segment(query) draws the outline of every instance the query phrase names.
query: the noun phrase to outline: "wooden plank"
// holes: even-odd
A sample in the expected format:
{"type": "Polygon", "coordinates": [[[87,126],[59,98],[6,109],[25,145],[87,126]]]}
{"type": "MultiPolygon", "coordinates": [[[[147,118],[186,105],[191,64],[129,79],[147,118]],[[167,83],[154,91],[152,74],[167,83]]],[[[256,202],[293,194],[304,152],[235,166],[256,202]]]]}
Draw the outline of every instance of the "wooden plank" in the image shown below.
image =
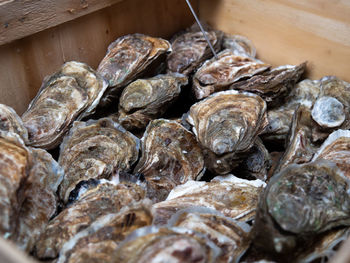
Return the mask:
{"type": "Polygon", "coordinates": [[[335,75],[350,82],[350,2],[346,0],[332,1],[332,3],[327,0],[301,0],[297,1],[289,0],[201,0],[199,9],[201,18],[218,28],[227,32],[244,35],[251,39],[257,48],[259,58],[276,66],[284,64],[296,64],[308,60],[308,77],[316,79],[326,75],[335,75]]]}
{"type": "Polygon", "coordinates": [[[32,0],[26,1],[9,0],[0,2],[0,45],[18,39],[22,38],[63,23],[93,12],[121,1],[123,0],[32,0]]]}

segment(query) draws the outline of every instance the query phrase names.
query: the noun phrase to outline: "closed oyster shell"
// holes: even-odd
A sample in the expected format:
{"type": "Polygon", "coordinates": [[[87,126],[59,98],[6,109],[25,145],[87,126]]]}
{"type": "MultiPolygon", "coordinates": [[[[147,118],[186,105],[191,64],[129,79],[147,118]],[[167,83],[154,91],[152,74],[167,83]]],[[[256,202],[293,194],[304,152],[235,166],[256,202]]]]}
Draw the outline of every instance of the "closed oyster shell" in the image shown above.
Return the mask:
{"type": "Polygon", "coordinates": [[[193,231],[181,228],[170,228],[158,227],[152,227],[145,227],[135,231],[122,243],[112,255],[115,261],[113,262],[148,263],[164,262],[175,263],[206,263],[204,262],[214,263],[220,251],[212,242],[201,235],[197,234],[193,231]]]}
{"type": "Polygon", "coordinates": [[[87,228],[81,231],[64,244],[61,251],[57,263],[98,262],[115,262],[111,255],[113,251],[117,248],[119,243],[129,234],[138,228],[151,225],[152,221],[151,204],[150,200],[145,200],[134,203],[129,206],[124,207],[117,213],[111,213],[100,217],[87,228]]]}
{"type": "Polygon", "coordinates": [[[178,211],[170,220],[168,225],[171,227],[181,227],[198,232],[204,235],[221,249],[221,253],[215,262],[238,262],[249,246],[251,240],[249,234],[251,229],[249,225],[243,222],[236,221],[215,210],[202,207],[193,207],[178,211]]]}
{"type": "Polygon", "coordinates": [[[225,34],[223,38],[223,44],[222,42],[223,49],[228,49],[232,50],[235,55],[245,55],[250,57],[255,58],[256,54],[256,49],[251,41],[247,38],[243,36],[239,35],[233,35],[225,34]]]}
{"type": "Polygon", "coordinates": [[[63,245],[80,231],[86,228],[99,217],[107,214],[119,212],[122,207],[129,205],[133,202],[139,201],[145,197],[145,191],[135,184],[128,183],[116,184],[102,178],[97,186],[82,192],[79,198],[52,220],[50,221],[45,230],[36,244],[36,250],[35,250],[37,257],[41,259],[56,258],[63,245]]]}
{"type": "Polygon", "coordinates": [[[59,193],[61,199],[67,202],[70,193],[80,181],[87,180],[93,178],[109,178],[114,170],[118,169],[127,171],[138,160],[139,144],[139,139],[137,138],[117,123],[108,118],[103,118],[96,121],[92,120],[85,122],[74,122],[73,126],[68,135],[65,137],[60,149],[59,163],[66,173],[63,181],[60,186],[59,193]]]}
{"type": "Polygon", "coordinates": [[[16,233],[12,239],[21,249],[26,251],[29,253],[33,248],[35,243],[51,218],[55,215],[58,205],[58,198],[56,193],[57,189],[63,178],[63,171],[49,153],[41,149],[30,148],[33,155],[34,164],[23,187],[20,190],[18,196],[23,200],[19,212],[18,221],[16,229],[16,233]]]}
{"type": "Polygon", "coordinates": [[[108,82],[109,86],[102,100],[102,105],[106,105],[116,94],[122,90],[122,88],[138,77],[151,63],[161,55],[171,50],[171,46],[169,42],[160,38],[156,38],[140,34],[132,34],[130,35],[122,36],[109,45],[107,53],[100,63],[97,70],[108,82]]]}
{"type": "Polygon", "coordinates": [[[124,127],[129,130],[134,129],[144,129],[150,121],[161,116],[178,97],[181,91],[181,86],[185,85],[189,82],[186,76],[179,74],[168,74],[166,75],[161,75],[148,79],[140,79],[133,82],[124,89],[120,98],[118,114],[118,122],[124,127]]]}
{"type": "Polygon", "coordinates": [[[154,224],[166,224],[169,218],[179,210],[190,207],[197,206],[202,206],[216,210],[233,219],[245,222],[254,218],[256,208],[258,201],[258,197],[262,189],[266,184],[260,180],[253,180],[251,181],[238,178],[232,175],[228,175],[224,177],[216,176],[211,182],[195,181],[190,181],[173,189],[166,200],[152,205],[155,209],[154,224]]]}
{"type": "Polygon", "coordinates": [[[200,179],[204,171],[204,161],[200,146],[198,144],[194,135],[177,122],[163,119],[158,119],[150,122],[142,139],[142,156],[134,170],[135,173],[142,173],[149,185],[153,190],[148,191],[148,197],[157,201],[161,201],[165,199],[170,191],[178,185],[186,183],[187,181],[200,179]]]}
{"type": "Polygon", "coordinates": [[[98,103],[102,94],[107,87],[102,78],[98,77],[94,71],[85,64],[77,62],[66,62],[58,73],[44,79],[43,83],[37,95],[31,102],[27,110],[22,116],[23,122],[28,131],[29,137],[29,145],[36,147],[47,149],[53,149],[60,143],[64,135],[74,120],[78,120],[84,116],[91,113],[98,103]]]}
{"type": "Polygon", "coordinates": [[[350,210],[349,181],[335,165],[335,164],[325,160],[320,160],[301,165],[291,165],[276,174],[270,179],[269,183],[259,201],[259,206],[255,221],[255,244],[267,251],[282,255],[284,254],[290,256],[299,246],[304,247],[307,242],[314,239],[320,234],[326,231],[339,226],[350,226],[350,210]]]}
{"type": "Polygon", "coordinates": [[[201,99],[207,97],[211,94],[220,90],[229,89],[230,85],[239,80],[246,77],[250,77],[269,68],[269,65],[262,62],[262,61],[243,55],[235,55],[233,50],[227,49],[217,54],[218,58],[213,58],[207,61],[198,69],[193,78],[193,90],[197,99],[201,99]]]}
{"type": "Polygon", "coordinates": [[[12,108],[6,105],[2,104],[0,104],[0,130],[7,132],[12,132],[18,134],[23,140],[26,144],[28,141],[28,134],[27,130],[24,126],[22,120],[12,108]]]}

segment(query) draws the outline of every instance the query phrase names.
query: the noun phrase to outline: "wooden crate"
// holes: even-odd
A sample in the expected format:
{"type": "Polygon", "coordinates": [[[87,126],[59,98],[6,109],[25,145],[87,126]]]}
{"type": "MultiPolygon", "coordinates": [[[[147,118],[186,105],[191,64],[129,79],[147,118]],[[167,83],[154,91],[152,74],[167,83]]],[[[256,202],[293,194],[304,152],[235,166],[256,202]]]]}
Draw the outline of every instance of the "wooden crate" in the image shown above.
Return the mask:
{"type": "MultiPolygon", "coordinates": [[[[38,90],[44,77],[54,72],[66,61],[75,60],[85,62],[95,69],[105,54],[108,44],[120,36],[137,32],[167,38],[179,30],[191,25],[194,21],[184,0],[28,0],[24,1],[10,0],[0,0],[0,102],[13,107],[19,114],[23,113],[38,90]]],[[[190,0],[202,20],[206,21],[213,26],[224,31],[243,35],[252,40],[256,47],[260,59],[275,66],[286,64],[296,64],[308,60],[308,77],[314,79],[327,75],[335,75],[350,82],[350,1],[346,0],[330,1],[326,0],[190,0]]]]}

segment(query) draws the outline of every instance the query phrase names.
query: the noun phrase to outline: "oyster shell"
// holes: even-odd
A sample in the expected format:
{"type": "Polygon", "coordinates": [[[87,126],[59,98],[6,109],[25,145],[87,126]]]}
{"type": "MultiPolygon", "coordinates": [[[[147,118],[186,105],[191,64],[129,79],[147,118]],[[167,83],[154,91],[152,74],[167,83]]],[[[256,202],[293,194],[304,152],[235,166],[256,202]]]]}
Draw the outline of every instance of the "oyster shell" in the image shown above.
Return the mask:
{"type": "Polygon", "coordinates": [[[226,216],[241,221],[246,222],[254,218],[256,208],[258,201],[258,197],[262,189],[266,184],[262,181],[257,179],[251,181],[238,178],[232,175],[228,175],[224,177],[218,176],[209,182],[197,181],[190,181],[173,189],[165,201],[154,204],[155,211],[154,220],[154,224],[158,225],[167,223],[168,219],[179,210],[190,207],[197,206],[201,206],[217,210],[226,216]]]}
{"type": "Polygon", "coordinates": [[[216,258],[220,251],[211,241],[200,235],[193,232],[193,231],[180,228],[167,228],[163,227],[159,228],[155,227],[144,227],[134,232],[122,243],[112,255],[115,261],[114,262],[154,263],[158,262],[181,263],[191,262],[202,263],[206,262],[211,263],[215,262],[216,258]]]}
{"type": "Polygon", "coordinates": [[[106,214],[106,215],[100,217],[87,228],[81,231],[64,244],[61,251],[57,263],[98,262],[115,262],[111,255],[113,251],[117,248],[119,243],[129,234],[138,228],[151,225],[153,218],[151,212],[151,203],[148,199],[132,204],[123,208],[117,213],[106,214]]]}
{"type": "Polygon", "coordinates": [[[220,90],[229,89],[230,85],[239,80],[246,77],[250,77],[269,68],[269,65],[262,62],[262,61],[243,55],[235,55],[234,51],[227,49],[220,52],[217,59],[213,58],[207,61],[198,69],[193,78],[193,90],[197,99],[201,99],[207,97],[211,94],[220,90]]]}
{"type": "Polygon", "coordinates": [[[150,122],[146,130],[142,139],[142,156],[134,170],[135,173],[142,173],[149,185],[153,190],[148,191],[148,197],[157,201],[161,201],[165,199],[170,191],[178,185],[183,184],[190,180],[198,180],[204,172],[204,161],[200,146],[198,144],[194,135],[177,122],[163,119],[158,119],[150,122]]]}
{"type": "Polygon", "coordinates": [[[117,123],[108,118],[104,118],[96,121],[92,120],[85,122],[74,122],[73,126],[69,133],[64,139],[60,149],[59,163],[66,173],[63,181],[60,186],[59,193],[61,199],[67,202],[70,193],[80,181],[87,180],[91,178],[109,178],[114,170],[118,169],[127,171],[138,160],[139,144],[139,139],[137,138],[117,123]]]}
{"type": "Polygon", "coordinates": [[[181,91],[181,86],[185,85],[189,82],[186,76],[179,74],[168,74],[166,75],[161,75],[148,79],[140,79],[133,82],[126,87],[123,91],[119,101],[118,122],[124,127],[129,130],[134,129],[144,129],[150,121],[161,116],[178,97],[181,91]]]}
{"type": "Polygon", "coordinates": [[[290,256],[299,246],[302,247],[305,242],[315,239],[320,234],[326,231],[339,226],[350,226],[350,210],[349,181],[335,165],[335,164],[325,160],[320,160],[302,165],[291,165],[277,173],[270,179],[269,183],[259,201],[259,206],[255,220],[255,244],[267,251],[282,255],[285,254],[290,256]]]}
{"type": "Polygon", "coordinates": [[[245,223],[237,221],[225,216],[221,212],[203,207],[194,207],[178,211],[169,221],[169,227],[181,227],[195,231],[204,235],[221,249],[221,253],[215,262],[238,262],[250,245],[250,238],[249,234],[251,229],[249,225],[245,223]]]}
{"type": "Polygon", "coordinates": [[[22,139],[15,133],[0,131],[0,234],[5,238],[11,237],[13,235],[16,228],[16,218],[18,218],[18,211],[22,201],[18,199],[17,194],[21,184],[24,182],[27,177],[32,165],[32,158],[30,150],[26,148],[22,139]]]}
{"type": "Polygon", "coordinates": [[[161,55],[172,50],[169,42],[160,38],[156,38],[140,34],[132,34],[130,35],[122,36],[110,44],[108,48],[107,53],[100,63],[97,70],[109,83],[109,87],[104,95],[101,103],[104,105],[108,104],[122,88],[134,80],[154,61],[161,55]]]}
{"type": "Polygon", "coordinates": [[[55,258],[58,254],[64,244],[79,232],[88,227],[99,217],[107,214],[120,212],[121,208],[144,198],[145,194],[144,190],[135,184],[128,183],[116,184],[111,181],[101,179],[98,185],[87,190],[83,188],[77,200],[70,205],[51,221],[49,223],[46,227],[45,231],[37,242],[35,251],[38,258],[42,259],[55,258]]]}
{"type": "Polygon", "coordinates": [[[27,110],[22,116],[23,122],[28,131],[29,139],[29,145],[36,147],[47,149],[53,149],[60,143],[64,135],[74,120],[77,120],[91,113],[98,103],[106,87],[106,83],[86,64],[72,61],[64,64],[58,73],[44,79],[43,83],[37,95],[31,102],[27,110]]]}
{"type": "Polygon", "coordinates": [[[239,154],[246,153],[253,145],[258,135],[263,131],[267,124],[266,113],[266,103],[257,95],[250,93],[231,90],[216,93],[205,99],[193,105],[190,110],[187,120],[193,127],[193,131],[196,135],[197,139],[204,148],[204,152],[206,160],[206,167],[211,171],[217,174],[227,174],[238,165],[239,154]]]}
{"type": "Polygon", "coordinates": [[[18,134],[23,140],[26,144],[28,141],[28,134],[27,130],[24,126],[22,120],[12,108],[6,105],[2,104],[0,104],[0,130],[4,131],[11,132],[18,134]]]}
{"type": "Polygon", "coordinates": [[[23,200],[19,212],[18,221],[16,229],[16,233],[12,239],[16,242],[17,246],[26,251],[29,252],[33,249],[35,243],[49,221],[49,219],[55,215],[58,205],[58,198],[56,193],[57,189],[63,178],[63,171],[49,153],[41,149],[30,148],[33,155],[34,164],[23,187],[19,191],[18,197],[23,200]]]}
{"type": "Polygon", "coordinates": [[[225,34],[223,38],[223,44],[222,42],[223,49],[228,49],[232,50],[234,54],[239,56],[241,55],[245,55],[250,57],[255,58],[256,54],[256,49],[251,41],[247,38],[243,36],[239,35],[233,35],[225,34]]]}

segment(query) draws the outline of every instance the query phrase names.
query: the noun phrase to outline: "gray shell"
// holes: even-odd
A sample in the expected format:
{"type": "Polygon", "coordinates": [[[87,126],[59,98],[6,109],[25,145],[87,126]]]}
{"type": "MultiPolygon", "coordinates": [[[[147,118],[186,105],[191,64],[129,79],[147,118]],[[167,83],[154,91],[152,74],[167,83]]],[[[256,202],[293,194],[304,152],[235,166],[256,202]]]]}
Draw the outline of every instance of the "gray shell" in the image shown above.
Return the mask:
{"type": "Polygon", "coordinates": [[[28,133],[22,121],[22,120],[12,108],[6,105],[2,104],[0,104],[0,130],[5,131],[16,133],[22,138],[25,143],[29,142],[28,141],[28,133]]]}

